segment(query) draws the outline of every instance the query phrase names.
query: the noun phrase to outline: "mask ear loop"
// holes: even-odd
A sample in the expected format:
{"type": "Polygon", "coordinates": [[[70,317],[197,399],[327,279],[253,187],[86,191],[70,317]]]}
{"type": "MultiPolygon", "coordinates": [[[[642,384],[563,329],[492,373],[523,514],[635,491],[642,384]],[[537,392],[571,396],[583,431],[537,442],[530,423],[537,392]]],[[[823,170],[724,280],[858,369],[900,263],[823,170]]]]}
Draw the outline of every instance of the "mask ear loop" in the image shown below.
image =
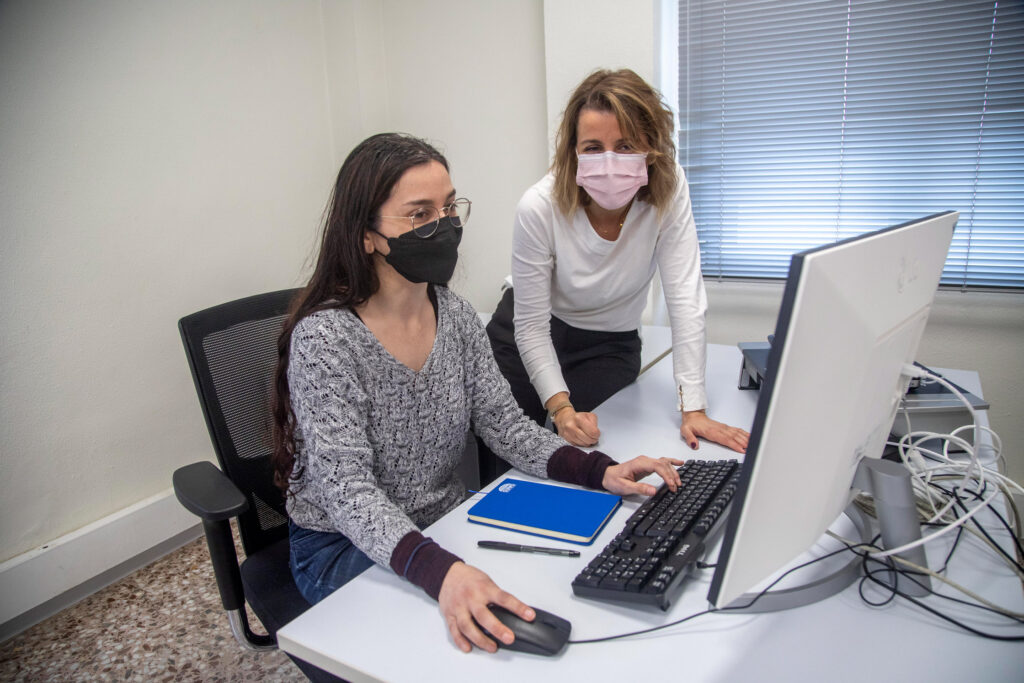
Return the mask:
{"type": "MultiPolygon", "coordinates": [[[[370,244],[373,248],[371,251],[364,252],[371,256],[379,254],[382,258],[388,256],[376,248],[376,244],[375,244],[371,238],[370,244]]],[[[371,227],[366,230],[367,237],[371,233],[375,233],[385,240],[386,242],[390,239],[375,227],[371,227]]]]}

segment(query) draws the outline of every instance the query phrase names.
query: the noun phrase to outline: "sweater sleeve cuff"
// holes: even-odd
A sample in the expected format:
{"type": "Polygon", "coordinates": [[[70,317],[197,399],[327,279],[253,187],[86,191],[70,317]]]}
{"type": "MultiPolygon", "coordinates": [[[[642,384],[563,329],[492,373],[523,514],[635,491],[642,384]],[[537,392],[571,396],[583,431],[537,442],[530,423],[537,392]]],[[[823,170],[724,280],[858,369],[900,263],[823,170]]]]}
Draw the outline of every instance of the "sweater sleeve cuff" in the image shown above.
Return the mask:
{"type": "Polygon", "coordinates": [[[573,446],[565,445],[556,450],[549,459],[547,465],[547,473],[549,478],[567,483],[582,485],[594,489],[603,490],[603,479],[606,469],[610,466],[617,464],[611,457],[597,450],[588,453],[573,446]]]}
{"type": "Polygon", "coordinates": [[[436,601],[445,577],[451,566],[462,559],[445,550],[430,538],[425,537],[418,531],[410,531],[399,541],[391,555],[390,565],[394,572],[421,588],[436,601]]]}

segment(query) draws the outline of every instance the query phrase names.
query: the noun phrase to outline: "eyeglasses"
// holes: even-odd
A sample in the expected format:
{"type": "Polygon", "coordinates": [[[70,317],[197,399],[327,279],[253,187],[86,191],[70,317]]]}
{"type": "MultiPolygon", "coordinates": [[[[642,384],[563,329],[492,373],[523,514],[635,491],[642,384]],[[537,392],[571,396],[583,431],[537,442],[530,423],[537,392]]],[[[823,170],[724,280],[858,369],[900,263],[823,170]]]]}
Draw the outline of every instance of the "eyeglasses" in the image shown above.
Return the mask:
{"type": "Polygon", "coordinates": [[[432,207],[419,207],[411,214],[407,216],[380,216],[380,218],[397,219],[409,221],[415,235],[421,238],[428,238],[434,235],[438,227],[442,214],[450,218],[454,227],[464,227],[470,216],[472,202],[465,198],[458,198],[448,205],[439,209],[432,207]]]}

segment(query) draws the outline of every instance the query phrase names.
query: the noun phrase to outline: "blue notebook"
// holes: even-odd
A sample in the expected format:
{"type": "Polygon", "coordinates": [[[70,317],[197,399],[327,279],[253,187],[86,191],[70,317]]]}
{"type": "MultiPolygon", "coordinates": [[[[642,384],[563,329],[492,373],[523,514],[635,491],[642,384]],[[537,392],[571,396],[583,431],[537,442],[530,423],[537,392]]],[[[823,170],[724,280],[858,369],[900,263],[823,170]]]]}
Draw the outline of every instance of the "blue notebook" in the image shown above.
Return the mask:
{"type": "Polygon", "coordinates": [[[613,494],[508,478],[488,493],[468,511],[468,521],[547,537],[589,545],[620,504],[621,498],[613,494]]]}

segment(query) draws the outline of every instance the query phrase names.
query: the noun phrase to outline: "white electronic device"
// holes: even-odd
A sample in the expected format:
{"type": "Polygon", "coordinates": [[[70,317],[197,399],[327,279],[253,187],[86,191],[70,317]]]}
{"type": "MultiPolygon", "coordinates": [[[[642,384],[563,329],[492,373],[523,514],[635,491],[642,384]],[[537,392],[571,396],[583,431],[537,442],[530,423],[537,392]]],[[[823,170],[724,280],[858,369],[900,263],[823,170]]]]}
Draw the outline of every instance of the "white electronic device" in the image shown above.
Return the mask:
{"type": "Polygon", "coordinates": [[[742,472],[708,597],[713,605],[724,608],[812,546],[839,517],[852,499],[854,478],[863,459],[880,457],[910,378],[901,369],[915,359],[959,213],[949,211],[793,255],[742,472]]]}

